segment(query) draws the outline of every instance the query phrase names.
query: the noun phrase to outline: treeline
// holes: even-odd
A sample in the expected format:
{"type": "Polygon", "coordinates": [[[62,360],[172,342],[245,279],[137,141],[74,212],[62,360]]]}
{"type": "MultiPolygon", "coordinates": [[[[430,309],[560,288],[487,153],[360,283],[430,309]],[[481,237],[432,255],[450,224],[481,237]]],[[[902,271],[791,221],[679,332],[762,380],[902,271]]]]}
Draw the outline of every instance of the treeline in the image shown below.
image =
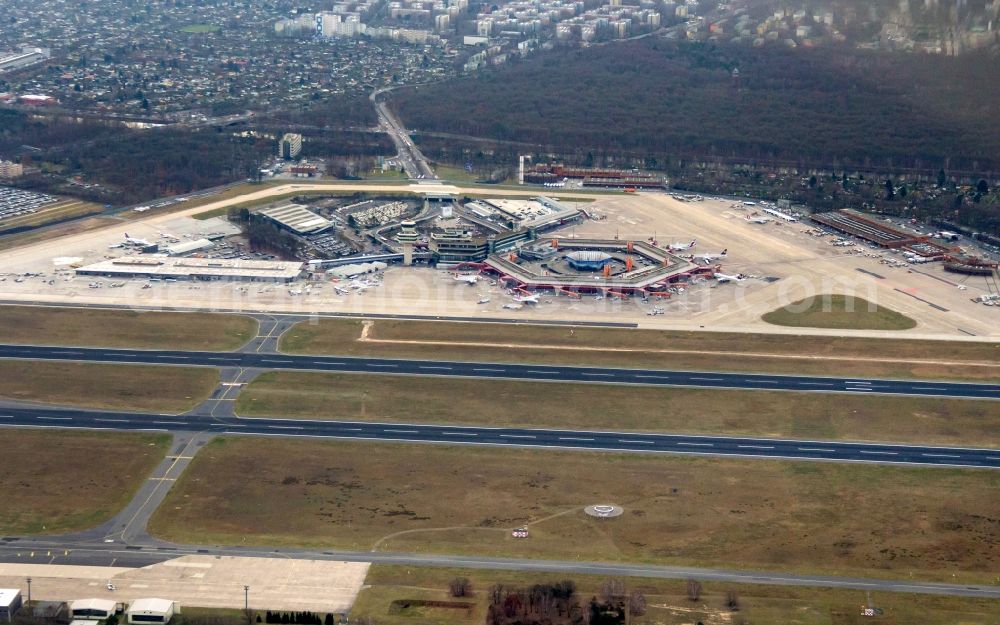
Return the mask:
{"type": "Polygon", "coordinates": [[[339,95],[319,98],[301,109],[297,110],[278,111],[268,112],[265,117],[268,122],[276,122],[284,124],[302,125],[317,128],[371,127],[378,123],[374,107],[366,96],[358,96],[339,95]]]}
{"type": "Polygon", "coordinates": [[[295,258],[301,250],[301,242],[298,238],[286,231],[279,228],[261,216],[250,213],[247,208],[229,208],[228,215],[229,219],[242,224],[250,246],[253,251],[270,253],[287,258],[295,258]]]}
{"type": "Polygon", "coordinates": [[[303,148],[304,156],[317,158],[389,156],[396,152],[388,136],[365,131],[377,122],[372,105],[366,98],[335,97],[314,102],[306,112],[270,113],[257,119],[251,127],[188,129],[173,126],[139,131],[112,124],[92,121],[78,122],[56,117],[38,118],[16,109],[0,108],[0,157],[22,161],[37,168],[39,172],[18,180],[18,185],[37,190],[71,195],[100,203],[126,205],[158,197],[177,195],[253,177],[262,165],[278,153],[275,137],[286,131],[297,130],[307,136],[303,148]],[[252,129],[257,133],[241,133],[252,129]]]}
{"type": "Polygon", "coordinates": [[[969,54],[958,57],[880,53],[834,48],[792,50],[680,42],[649,38],[639,41],[538,55],[498,71],[395,93],[393,103],[407,127],[531,144],[560,153],[578,151],[661,159],[727,159],[859,169],[875,167],[988,172],[1000,170],[1000,127],[992,122],[992,111],[1000,110],[1000,64],[987,54],[969,54]]]}
{"type": "Polygon", "coordinates": [[[630,622],[632,617],[644,615],[647,607],[645,598],[641,592],[634,590],[629,592],[622,580],[608,579],[602,585],[600,599],[593,597],[583,605],[576,594],[576,584],[571,581],[535,585],[525,588],[518,588],[496,585],[489,589],[486,625],[618,625],[630,622]]]}
{"type": "Polygon", "coordinates": [[[267,611],[265,615],[264,622],[269,624],[292,625],[325,625],[333,625],[334,618],[332,614],[326,614],[325,619],[316,613],[306,611],[304,612],[277,612],[267,611]]]}

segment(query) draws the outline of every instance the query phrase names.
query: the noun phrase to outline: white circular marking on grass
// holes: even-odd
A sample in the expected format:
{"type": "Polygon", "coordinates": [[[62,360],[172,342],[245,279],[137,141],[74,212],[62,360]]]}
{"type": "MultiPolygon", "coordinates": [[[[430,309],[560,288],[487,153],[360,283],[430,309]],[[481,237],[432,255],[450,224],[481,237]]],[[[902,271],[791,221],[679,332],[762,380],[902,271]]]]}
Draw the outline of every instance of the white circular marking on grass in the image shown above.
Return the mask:
{"type": "Polygon", "coordinates": [[[599,518],[612,518],[620,516],[623,514],[624,510],[619,506],[608,504],[598,504],[594,505],[590,505],[584,508],[585,513],[591,516],[599,518]]]}

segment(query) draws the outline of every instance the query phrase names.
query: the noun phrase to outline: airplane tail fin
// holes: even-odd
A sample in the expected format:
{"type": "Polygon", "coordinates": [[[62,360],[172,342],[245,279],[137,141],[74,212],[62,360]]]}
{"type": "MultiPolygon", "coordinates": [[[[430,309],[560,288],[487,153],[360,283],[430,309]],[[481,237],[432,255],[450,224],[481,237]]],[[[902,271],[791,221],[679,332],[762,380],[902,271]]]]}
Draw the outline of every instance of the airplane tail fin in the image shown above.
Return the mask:
{"type": "Polygon", "coordinates": [[[726,256],[728,251],[728,249],[724,249],[721,253],[720,255],[722,256],[726,256]]]}

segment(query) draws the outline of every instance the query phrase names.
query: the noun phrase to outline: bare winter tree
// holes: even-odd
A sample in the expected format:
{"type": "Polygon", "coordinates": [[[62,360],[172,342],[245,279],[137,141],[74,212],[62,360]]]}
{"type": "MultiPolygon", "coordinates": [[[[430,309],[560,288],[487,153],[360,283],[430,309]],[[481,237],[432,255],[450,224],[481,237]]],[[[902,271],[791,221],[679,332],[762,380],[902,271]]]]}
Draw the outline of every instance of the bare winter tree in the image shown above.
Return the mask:
{"type": "Polygon", "coordinates": [[[609,604],[615,604],[624,601],[626,591],[624,582],[616,578],[609,578],[603,583],[601,593],[602,599],[609,604]]]}
{"type": "Polygon", "coordinates": [[[702,590],[702,585],[700,581],[693,579],[689,579],[687,582],[687,596],[690,601],[695,602],[699,601],[702,590]]]}
{"type": "Polygon", "coordinates": [[[641,616],[646,613],[647,605],[645,597],[640,591],[635,590],[629,595],[628,608],[630,616],[641,616]]]}
{"type": "Polygon", "coordinates": [[[732,611],[738,611],[740,608],[740,602],[738,593],[734,591],[727,591],[726,606],[732,611]]]}
{"type": "Polygon", "coordinates": [[[461,577],[459,578],[455,578],[449,582],[449,590],[452,597],[465,597],[471,595],[471,583],[468,578],[461,577]]]}

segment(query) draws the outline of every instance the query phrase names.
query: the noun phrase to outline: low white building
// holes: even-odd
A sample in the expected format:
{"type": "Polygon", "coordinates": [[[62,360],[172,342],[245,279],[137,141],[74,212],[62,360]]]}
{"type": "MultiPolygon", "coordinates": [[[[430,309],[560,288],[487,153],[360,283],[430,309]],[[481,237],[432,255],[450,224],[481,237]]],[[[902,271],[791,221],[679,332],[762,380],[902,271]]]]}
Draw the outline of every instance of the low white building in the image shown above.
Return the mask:
{"type": "Polygon", "coordinates": [[[108,599],[91,598],[77,600],[70,602],[70,615],[73,620],[94,621],[107,619],[116,613],[118,605],[115,601],[108,599]]]}
{"type": "Polygon", "coordinates": [[[129,624],[133,624],[146,625],[150,623],[163,624],[168,623],[175,612],[180,612],[176,608],[175,603],[169,600],[156,598],[144,598],[133,601],[130,605],[127,611],[127,620],[129,624]]]}
{"type": "Polygon", "coordinates": [[[128,278],[139,278],[153,280],[186,280],[268,282],[287,283],[299,278],[302,273],[302,263],[297,261],[277,261],[164,257],[130,257],[126,256],[98,262],[76,269],[76,274],[82,276],[98,276],[117,279],[128,278]]]}
{"type": "Polygon", "coordinates": [[[0,622],[9,622],[21,607],[22,603],[21,595],[19,589],[0,589],[0,622]]]}
{"type": "Polygon", "coordinates": [[[332,268],[326,271],[327,274],[338,278],[351,278],[356,276],[385,270],[388,267],[386,263],[378,261],[367,263],[362,263],[350,264],[332,268]]]}
{"type": "Polygon", "coordinates": [[[183,256],[194,252],[212,248],[214,244],[211,240],[204,238],[178,243],[168,246],[166,251],[169,256],[183,256]]]}

